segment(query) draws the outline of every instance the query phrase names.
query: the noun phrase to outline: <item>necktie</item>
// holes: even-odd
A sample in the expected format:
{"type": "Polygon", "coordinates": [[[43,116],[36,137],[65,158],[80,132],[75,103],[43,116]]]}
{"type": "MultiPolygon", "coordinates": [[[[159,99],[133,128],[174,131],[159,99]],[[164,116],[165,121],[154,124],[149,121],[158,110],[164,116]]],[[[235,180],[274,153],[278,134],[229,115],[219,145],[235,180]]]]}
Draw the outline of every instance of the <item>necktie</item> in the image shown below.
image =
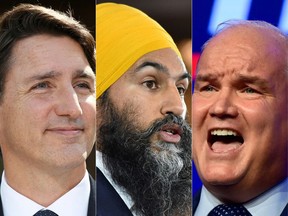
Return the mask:
{"type": "Polygon", "coordinates": [[[52,211],[48,210],[41,210],[39,211],[32,216],[59,216],[57,214],[52,211]]]}
{"type": "Polygon", "coordinates": [[[208,215],[209,216],[252,216],[249,212],[244,206],[240,205],[238,205],[222,204],[217,206],[213,209],[212,209],[208,215]]]}

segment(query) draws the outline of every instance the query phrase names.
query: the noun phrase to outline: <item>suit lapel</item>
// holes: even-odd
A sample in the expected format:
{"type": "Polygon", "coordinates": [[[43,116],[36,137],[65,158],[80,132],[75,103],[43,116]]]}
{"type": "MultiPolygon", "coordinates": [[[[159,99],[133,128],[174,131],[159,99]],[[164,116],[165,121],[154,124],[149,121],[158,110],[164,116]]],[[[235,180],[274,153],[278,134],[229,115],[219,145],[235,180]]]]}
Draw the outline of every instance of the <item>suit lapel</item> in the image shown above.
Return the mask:
{"type": "Polygon", "coordinates": [[[288,204],[286,204],[286,206],[280,216],[287,216],[288,214],[288,204]]]}
{"type": "Polygon", "coordinates": [[[193,214],[194,214],[197,208],[200,201],[201,192],[201,188],[200,188],[193,197],[193,207],[192,205],[193,209],[193,214]]]}
{"type": "Polygon", "coordinates": [[[112,185],[109,182],[100,170],[97,168],[96,178],[97,190],[97,216],[117,215],[118,216],[132,216],[131,212],[126,205],[112,185]]]}
{"type": "Polygon", "coordinates": [[[0,199],[0,216],[4,216],[3,210],[1,196],[0,199]]]}
{"type": "Polygon", "coordinates": [[[88,208],[88,212],[87,216],[95,216],[96,214],[95,205],[96,207],[96,185],[95,181],[91,175],[89,175],[90,185],[91,190],[90,193],[88,208]]]}

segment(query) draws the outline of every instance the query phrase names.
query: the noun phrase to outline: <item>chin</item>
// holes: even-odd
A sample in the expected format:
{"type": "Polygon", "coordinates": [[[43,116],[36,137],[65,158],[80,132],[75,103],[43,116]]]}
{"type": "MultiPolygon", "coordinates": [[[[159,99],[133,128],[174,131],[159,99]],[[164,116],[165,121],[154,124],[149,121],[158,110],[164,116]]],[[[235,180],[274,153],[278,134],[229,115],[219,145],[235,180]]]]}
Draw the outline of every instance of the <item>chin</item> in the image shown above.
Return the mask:
{"type": "Polygon", "coordinates": [[[207,169],[202,172],[203,173],[204,173],[201,177],[202,181],[210,185],[232,185],[237,184],[240,180],[241,182],[242,177],[243,176],[238,173],[235,173],[235,167],[234,169],[232,168],[221,169],[216,167],[208,169],[207,169]]]}

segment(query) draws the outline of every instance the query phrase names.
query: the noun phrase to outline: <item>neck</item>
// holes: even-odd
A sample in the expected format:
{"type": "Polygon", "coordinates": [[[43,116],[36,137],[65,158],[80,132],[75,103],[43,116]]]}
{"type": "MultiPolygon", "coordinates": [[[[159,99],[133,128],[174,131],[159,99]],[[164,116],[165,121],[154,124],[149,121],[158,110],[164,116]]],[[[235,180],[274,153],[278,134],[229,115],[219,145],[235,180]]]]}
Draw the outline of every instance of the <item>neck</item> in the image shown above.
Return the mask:
{"type": "Polygon", "coordinates": [[[59,169],[55,168],[52,173],[50,169],[36,169],[35,167],[26,165],[24,168],[20,169],[10,166],[5,166],[4,162],[5,178],[9,186],[19,193],[39,204],[45,207],[47,207],[58,199],[74,187],[82,180],[85,174],[86,168],[85,161],[82,164],[76,167],[72,168],[59,169]]]}

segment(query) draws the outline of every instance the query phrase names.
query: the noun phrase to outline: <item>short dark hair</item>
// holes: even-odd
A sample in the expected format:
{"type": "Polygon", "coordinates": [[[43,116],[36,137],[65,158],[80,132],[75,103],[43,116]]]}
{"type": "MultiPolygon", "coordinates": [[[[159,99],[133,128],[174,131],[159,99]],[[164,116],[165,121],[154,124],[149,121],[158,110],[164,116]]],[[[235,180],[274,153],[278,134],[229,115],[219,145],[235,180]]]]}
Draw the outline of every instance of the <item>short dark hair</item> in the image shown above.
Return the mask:
{"type": "Polygon", "coordinates": [[[88,61],[95,74],[95,42],[94,38],[86,27],[78,21],[73,18],[71,12],[64,13],[56,10],[38,5],[26,4],[21,4],[6,12],[0,17],[0,104],[3,97],[5,81],[9,67],[11,62],[10,59],[13,47],[17,41],[32,36],[42,34],[46,34],[58,36],[67,36],[76,41],[81,46],[88,61]]]}

